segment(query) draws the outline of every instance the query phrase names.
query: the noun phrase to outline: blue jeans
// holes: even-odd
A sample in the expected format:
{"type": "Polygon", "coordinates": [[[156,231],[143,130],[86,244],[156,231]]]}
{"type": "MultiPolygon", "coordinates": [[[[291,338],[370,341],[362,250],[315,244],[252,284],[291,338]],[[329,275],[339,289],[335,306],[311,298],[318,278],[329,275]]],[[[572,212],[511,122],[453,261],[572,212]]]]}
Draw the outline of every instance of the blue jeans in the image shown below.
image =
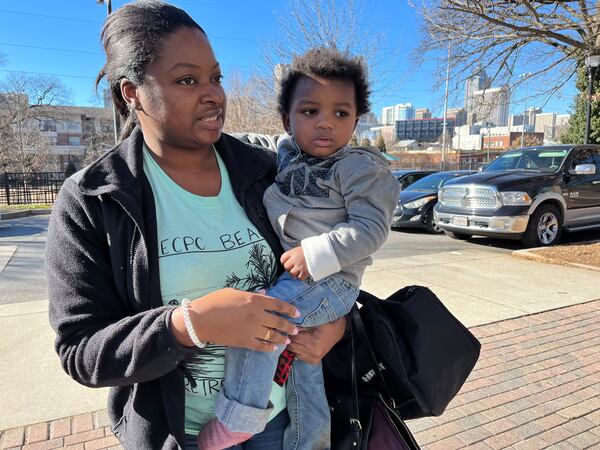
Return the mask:
{"type": "MultiPolygon", "coordinates": [[[[231,430],[255,434],[262,431],[272,410],[269,400],[273,379],[280,354],[285,349],[281,345],[276,352],[258,352],[232,347],[227,349],[225,359],[225,376],[224,385],[215,403],[215,413],[218,419],[231,430]]],[[[310,365],[296,360],[293,364],[291,379],[287,381],[286,396],[291,425],[285,434],[285,450],[309,450],[329,448],[330,421],[329,410],[324,389],[321,365],[310,365]]],[[[280,276],[275,285],[267,290],[267,295],[275,297],[294,305],[301,313],[300,317],[291,321],[303,327],[315,327],[335,320],[347,314],[354,304],[359,292],[357,287],[336,276],[331,276],[317,282],[309,281],[305,282],[292,278],[287,272],[280,276]]]]}
{"type": "MultiPolygon", "coordinates": [[[[284,449],[283,442],[284,436],[284,432],[289,424],[289,417],[287,411],[284,410],[271,420],[267,424],[264,430],[260,433],[255,435],[249,440],[242,444],[231,447],[227,450],[280,450],[284,449]]],[[[198,450],[198,436],[186,435],[185,450],[198,450]]]]}

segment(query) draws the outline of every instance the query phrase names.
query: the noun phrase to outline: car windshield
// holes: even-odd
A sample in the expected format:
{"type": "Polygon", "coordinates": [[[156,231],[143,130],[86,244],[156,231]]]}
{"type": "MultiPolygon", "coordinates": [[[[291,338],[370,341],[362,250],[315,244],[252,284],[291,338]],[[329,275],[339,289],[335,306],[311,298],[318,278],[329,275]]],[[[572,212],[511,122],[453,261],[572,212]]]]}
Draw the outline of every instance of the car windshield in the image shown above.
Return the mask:
{"type": "Polygon", "coordinates": [[[437,191],[445,181],[449,179],[454,177],[463,175],[464,174],[448,173],[437,173],[435,174],[429,175],[413,183],[406,188],[405,187],[405,191],[437,191]]]}
{"type": "Polygon", "coordinates": [[[543,147],[543,148],[517,150],[504,153],[484,168],[484,171],[523,170],[531,170],[551,173],[556,172],[561,165],[569,150],[562,148],[543,147]]]}

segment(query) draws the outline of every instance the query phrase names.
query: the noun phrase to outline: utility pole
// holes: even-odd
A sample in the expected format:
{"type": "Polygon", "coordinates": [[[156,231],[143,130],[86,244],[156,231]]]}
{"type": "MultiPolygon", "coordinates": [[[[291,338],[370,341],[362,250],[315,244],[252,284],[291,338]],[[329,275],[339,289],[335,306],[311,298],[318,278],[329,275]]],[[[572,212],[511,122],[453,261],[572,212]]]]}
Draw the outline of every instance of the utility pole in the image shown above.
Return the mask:
{"type": "Polygon", "coordinates": [[[524,79],[525,89],[524,111],[523,118],[522,128],[521,139],[521,147],[525,147],[524,141],[525,127],[525,118],[527,114],[527,108],[528,88],[528,84],[527,80],[532,74],[529,72],[527,72],[523,74],[518,77],[524,79]]]}
{"type": "Polygon", "coordinates": [[[446,163],[446,152],[447,130],[447,113],[448,97],[449,87],[450,65],[450,58],[451,54],[450,49],[450,43],[448,43],[447,60],[447,65],[445,85],[444,107],[443,120],[443,133],[442,140],[441,163],[441,170],[444,171],[446,163]]]}
{"type": "Polygon", "coordinates": [[[588,89],[586,101],[586,117],[584,137],[584,144],[588,144],[590,135],[591,107],[591,101],[593,93],[593,85],[597,69],[600,65],[600,55],[591,55],[585,58],[585,64],[588,75],[588,89]]]}

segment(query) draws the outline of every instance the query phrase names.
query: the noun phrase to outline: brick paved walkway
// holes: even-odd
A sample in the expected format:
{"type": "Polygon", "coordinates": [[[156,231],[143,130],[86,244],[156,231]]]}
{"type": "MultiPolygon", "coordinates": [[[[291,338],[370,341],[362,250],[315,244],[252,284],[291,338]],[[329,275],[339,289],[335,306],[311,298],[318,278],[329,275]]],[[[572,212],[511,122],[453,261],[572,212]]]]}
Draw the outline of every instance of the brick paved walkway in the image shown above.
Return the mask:
{"type": "Polygon", "coordinates": [[[478,327],[470,329],[482,342],[481,358],[466,384],[442,416],[412,421],[409,425],[423,449],[434,450],[450,450],[462,448],[483,450],[496,449],[532,450],[549,448],[566,450],[575,449],[600,448],[600,300],[478,327]]]}
{"type": "MultiPolygon", "coordinates": [[[[470,378],[442,417],[419,419],[408,424],[424,450],[452,450],[462,448],[487,450],[494,449],[528,450],[549,448],[570,450],[575,449],[600,448],[600,300],[473,328],[473,332],[482,342],[482,355],[470,378]]],[[[121,449],[108,427],[108,421],[104,410],[82,415],[0,432],[0,449],[17,449],[26,450],[64,448],[85,450],[94,449],[121,449]]]]}

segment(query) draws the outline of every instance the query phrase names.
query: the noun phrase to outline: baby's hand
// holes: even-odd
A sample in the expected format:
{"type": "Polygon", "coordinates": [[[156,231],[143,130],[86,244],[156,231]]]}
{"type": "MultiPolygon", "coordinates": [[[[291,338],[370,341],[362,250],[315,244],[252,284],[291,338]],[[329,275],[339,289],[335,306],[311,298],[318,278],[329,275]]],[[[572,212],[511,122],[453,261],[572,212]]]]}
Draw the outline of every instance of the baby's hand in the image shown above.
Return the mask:
{"type": "Polygon", "coordinates": [[[286,271],[290,273],[293,277],[302,280],[304,280],[310,276],[307,265],[301,245],[287,251],[282,255],[280,260],[286,271]]]}

